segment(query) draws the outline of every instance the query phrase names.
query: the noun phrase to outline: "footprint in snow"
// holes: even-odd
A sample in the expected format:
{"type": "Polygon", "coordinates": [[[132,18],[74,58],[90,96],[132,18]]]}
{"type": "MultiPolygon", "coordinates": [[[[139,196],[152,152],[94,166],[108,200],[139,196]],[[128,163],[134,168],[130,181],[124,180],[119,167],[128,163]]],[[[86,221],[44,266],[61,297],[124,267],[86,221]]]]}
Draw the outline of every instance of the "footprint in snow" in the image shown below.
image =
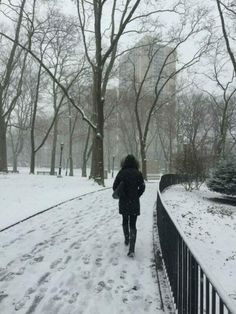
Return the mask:
{"type": "Polygon", "coordinates": [[[8,297],[8,294],[4,293],[4,291],[0,291],[0,304],[1,302],[4,298],[8,297]]]}
{"type": "Polygon", "coordinates": [[[4,276],[1,278],[0,277],[0,281],[11,281],[15,276],[14,277],[15,273],[14,272],[10,272],[8,273],[4,276]]]}
{"type": "Polygon", "coordinates": [[[88,254],[82,257],[82,259],[84,264],[89,264],[90,263],[90,259],[91,255],[88,254]]]}
{"type": "Polygon", "coordinates": [[[74,292],[71,296],[68,301],[68,303],[72,304],[72,303],[76,302],[77,298],[78,298],[79,294],[78,292],[74,292]]]}
{"type": "Polygon", "coordinates": [[[81,246],[81,241],[75,241],[77,242],[73,242],[70,246],[70,248],[79,249],[81,246]]]}
{"type": "Polygon", "coordinates": [[[36,257],[29,263],[32,264],[38,263],[43,261],[44,257],[45,256],[37,256],[39,257],[36,257]]]}
{"type": "Polygon", "coordinates": [[[83,271],[81,275],[82,278],[85,279],[89,279],[90,277],[90,272],[88,271],[83,271]]]}
{"type": "Polygon", "coordinates": [[[24,308],[24,306],[30,298],[29,296],[25,296],[24,298],[18,301],[15,305],[15,310],[17,311],[21,309],[23,306],[24,308]]]}
{"type": "MultiPolygon", "coordinates": [[[[0,276],[2,276],[6,274],[7,272],[7,268],[5,267],[0,267],[0,276]]],[[[1,279],[0,278],[0,280],[1,280],[1,279]]]]}
{"type": "Polygon", "coordinates": [[[125,279],[126,277],[127,270],[126,272],[126,270],[122,270],[120,276],[121,279],[125,279]]]}
{"type": "Polygon", "coordinates": [[[104,281],[100,281],[97,286],[96,289],[96,290],[98,293],[102,291],[106,286],[105,282],[104,281]]]}
{"type": "Polygon", "coordinates": [[[33,294],[37,289],[37,286],[33,286],[33,287],[28,288],[26,292],[26,296],[27,295],[33,294]]]}
{"type": "Polygon", "coordinates": [[[102,258],[98,258],[95,260],[95,264],[98,266],[101,266],[102,264],[103,259],[102,258]]]}
{"type": "Polygon", "coordinates": [[[68,263],[72,258],[70,255],[66,257],[64,263],[64,264],[68,264],[68,263]]]}
{"type": "Polygon", "coordinates": [[[51,263],[50,268],[53,269],[57,267],[59,263],[60,264],[62,260],[62,258],[59,258],[57,259],[51,263]]]}
{"type": "Polygon", "coordinates": [[[136,301],[142,299],[142,296],[140,295],[133,295],[132,298],[133,301],[136,301]]]}
{"type": "Polygon", "coordinates": [[[45,283],[49,282],[51,277],[49,276],[51,275],[50,272],[47,272],[41,276],[38,281],[38,286],[39,286],[45,283]]]}
{"type": "Polygon", "coordinates": [[[20,261],[25,261],[32,258],[33,256],[30,254],[26,254],[22,255],[22,257],[20,259],[20,261]]]}
{"type": "Polygon", "coordinates": [[[147,311],[152,303],[153,303],[153,299],[152,296],[148,295],[145,297],[145,306],[144,310],[147,311]]]}

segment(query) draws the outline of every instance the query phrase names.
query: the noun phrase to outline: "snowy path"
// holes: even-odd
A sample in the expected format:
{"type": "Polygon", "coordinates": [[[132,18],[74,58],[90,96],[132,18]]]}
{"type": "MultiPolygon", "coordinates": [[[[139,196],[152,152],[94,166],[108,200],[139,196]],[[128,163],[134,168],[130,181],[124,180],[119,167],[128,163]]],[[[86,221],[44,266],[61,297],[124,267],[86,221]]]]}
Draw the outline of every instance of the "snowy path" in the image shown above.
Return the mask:
{"type": "Polygon", "coordinates": [[[164,313],[160,309],[160,298],[156,281],[155,267],[153,263],[152,244],[152,224],[153,208],[156,197],[156,184],[148,184],[147,189],[141,200],[141,215],[138,220],[138,233],[135,259],[131,259],[126,256],[127,250],[124,246],[121,228],[121,218],[118,213],[117,202],[111,198],[111,190],[107,190],[82,197],[82,198],[60,206],[44,214],[34,218],[0,234],[0,314],[23,313],[71,314],[88,313],[94,314],[145,313],[164,313]]]}

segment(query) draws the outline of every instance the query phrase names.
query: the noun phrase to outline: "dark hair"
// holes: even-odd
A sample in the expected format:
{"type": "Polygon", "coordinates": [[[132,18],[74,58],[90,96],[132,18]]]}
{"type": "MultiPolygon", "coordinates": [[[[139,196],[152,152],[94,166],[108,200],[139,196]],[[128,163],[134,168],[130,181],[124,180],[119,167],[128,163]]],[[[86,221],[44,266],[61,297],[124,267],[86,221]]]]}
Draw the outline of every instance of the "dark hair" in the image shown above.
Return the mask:
{"type": "Polygon", "coordinates": [[[121,163],[121,167],[122,169],[129,168],[139,169],[139,163],[137,159],[131,154],[127,155],[124,159],[122,159],[121,163]]]}

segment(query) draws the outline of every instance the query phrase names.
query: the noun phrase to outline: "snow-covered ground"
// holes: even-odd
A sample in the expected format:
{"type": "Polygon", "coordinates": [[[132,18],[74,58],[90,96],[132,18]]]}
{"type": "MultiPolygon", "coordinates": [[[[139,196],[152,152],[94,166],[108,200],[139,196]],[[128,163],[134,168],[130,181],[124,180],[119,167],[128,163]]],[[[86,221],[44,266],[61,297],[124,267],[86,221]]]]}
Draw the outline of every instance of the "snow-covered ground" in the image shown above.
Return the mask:
{"type": "MultiPolygon", "coordinates": [[[[153,208],[156,198],[157,184],[147,184],[147,189],[141,200],[141,215],[138,220],[137,227],[138,231],[136,249],[136,257],[131,259],[126,256],[128,249],[124,246],[121,225],[121,218],[118,212],[118,202],[112,199],[110,189],[85,195],[64,204],[0,233],[0,314],[21,313],[58,314],[95,314],[164,313],[160,310],[161,304],[153,258],[152,232],[153,214],[153,208]]],[[[1,221],[4,226],[34,212],[48,207],[62,201],[99,188],[86,179],[77,177],[60,179],[48,176],[10,175],[0,176],[1,206],[1,221]],[[2,211],[2,199],[5,206],[2,211]],[[24,211],[21,215],[17,211],[24,211]],[[10,215],[9,219],[4,215],[10,215]]]]}
{"type": "Polygon", "coordinates": [[[199,191],[186,192],[181,184],[170,187],[163,192],[162,196],[165,206],[173,219],[181,228],[186,236],[188,244],[195,249],[198,255],[199,259],[208,270],[213,275],[229,296],[236,307],[236,206],[223,204],[212,199],[218,198],[222,200],[222,195],[210,191],[203,185],[199,191]]]}
{"type": "MultiPolygon", "coordinates": [[[[98,185],[91,180],[81,177],[80,170],[75,170],[75,176],[71,177],[63,175],[62,179],[56,176],[42,175],[29,175],[29,168],[20,168],[20,174],[0,174],[0,230],[35,213],[61,202],[89,192],[101,189],[98,185]]],[[[109,178],[106,182],[106,186],[111,186],[112,182],[109,178]]],[[[46,171],[50,169],[42,169],[46,171]]]]}

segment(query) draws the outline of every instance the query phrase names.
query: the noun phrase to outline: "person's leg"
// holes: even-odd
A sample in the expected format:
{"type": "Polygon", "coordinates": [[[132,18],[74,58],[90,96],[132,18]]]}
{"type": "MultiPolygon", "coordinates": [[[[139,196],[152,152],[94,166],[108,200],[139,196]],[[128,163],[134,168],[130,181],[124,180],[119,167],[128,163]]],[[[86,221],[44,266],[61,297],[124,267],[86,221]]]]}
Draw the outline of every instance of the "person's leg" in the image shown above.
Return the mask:
{"type": "Polygon", "coordinates": [[[130,229],[135,230],[136,230],[136,227],[137,215],[132,215],[128,216],[130,217],[130,222],[129,220],[130,224],[130,229]]]}
{"type": "Polygon", "coordinates": [[[129,249],[128,256],[132,257],[134,256],[135,246],[137,230],[136,227],[137,215],[130,215],[130,222],[129,220],[130,226],[130,245],[129,249]]]}
{"type": "Polygon", "coordinates": [[[129,223],[128,225],[129,221],[129,216],[127,215],[122,215],[122,221],[123,231],[125,239],[125,245],[128,245],[129,243],[129,223]]]}

